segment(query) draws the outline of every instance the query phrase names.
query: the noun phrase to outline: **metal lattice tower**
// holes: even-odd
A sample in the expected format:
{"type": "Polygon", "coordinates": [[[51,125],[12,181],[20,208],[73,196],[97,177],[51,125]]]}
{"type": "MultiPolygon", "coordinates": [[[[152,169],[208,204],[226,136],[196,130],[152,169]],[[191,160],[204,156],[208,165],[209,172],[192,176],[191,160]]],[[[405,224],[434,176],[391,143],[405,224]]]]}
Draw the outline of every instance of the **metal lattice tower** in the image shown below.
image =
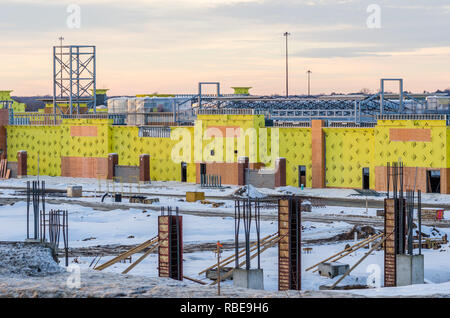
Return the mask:
{"type": "Polygon", "coordinates": [[[53,110],[55,114],[57,109],[62,113],[80,113],[80,105],[86,105],[96,111],[96,46],[72,45],[62,46],[62,37],[61,39],[61,46],[53,46],[53,110]],[[61,106],[67,107],[68,111],[63,112],[61,106]]]}

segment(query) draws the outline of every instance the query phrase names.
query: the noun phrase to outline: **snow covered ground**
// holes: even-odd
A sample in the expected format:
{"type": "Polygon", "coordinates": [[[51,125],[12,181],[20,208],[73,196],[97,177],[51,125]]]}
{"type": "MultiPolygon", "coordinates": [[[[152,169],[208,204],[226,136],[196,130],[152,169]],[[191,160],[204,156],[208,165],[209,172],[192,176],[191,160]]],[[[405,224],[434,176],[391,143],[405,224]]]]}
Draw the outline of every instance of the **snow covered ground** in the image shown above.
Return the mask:
{"type": "MultiPolygon", "coordinates": [[[[329,279],[311,271],[306,272],[305,269],[342,250],[349,241],[331,244],[319,245],[306,245],[313,248],[312,254],[302,254],[302,290],[319,290],[320,285],[330,285],[339,278],[329,279]]],[[[370,276],[373,286],[382,286],[384,281],[383,272],[384,252],[378,251],[369,256],[354,270],[349,278],[343,282],[357,284],[366,285],[370,276]]],[[[450,282],[450,271],[447,263],[450,258],[450,246],[445,246],[442,252],[424,249],[425,261],[425,278],[427,282],[436,284],[450,282]]],[[[184,275],[208,282],[204,275],[198,275],[199,272],[216,262],[216,256],[212,250],[184,254],[184,275]]],[[[265,290],[274,291],[278,289],[278,250],[276,246],[264,252],[261,257],[261,267],[264,271],[264,282],[265,290]]],[[[133,269],[130,273],[134,275],[157,277],[157,254],[152,254],[141,263],[133,269]]],[[[362,249],[343,258],[339,261],[352,266],[366,253],[367,249],[362,249]]],[[[128,267],[130,263],[117,263],[103,271],[107,272],[120,273],[128,267]]],[[[88,268],[94,257],[78,257],[81,268],[88,268]]],[[[234,251],[224,251],[223,258],[232,255],[234,251]]],[[[257,268],[257,261],[255,257],[252,261],[252,268],[257,268]]],[[[99,263],[105,262],[113,257],[104,257],[99,263]]],[[[232,281],[225,281],[223,285],[232,285],[232,281]]],[[[140,255],[133,256],[133,260],[137,259],[140,255]]],[[[446,290],[450,294],[450,287],[446,290]]],[[[230,264],[231,268],[235,264],[230,264]]]]}
{"type": "MultiPolygon", "coordinates": [[[[219,197],[225,197],[229,196],[235,191],[241,187],[237,186],[227,186],[223,189],[204,189],[195,184],[172,181],[152,181],[151,184],[143,184],[139,186],[139,190],[137,184],[131,184],[131,192],[141,192],[142,194],[169,195],[185,195],[185,191],[204,191],[206,196],[219,197]]],[[[349,189],[340,189],[334,188],[320,189],[306,188],[302,189],[298,187],[288,186],[273,189],[259,188],[258,191],[267,195],[294,194],[300,195],[326,198],[347,199],[360,199],[365,200],[366,197],[358,194],[355,190],[349,189]]],[[[52,189],[66,190],[68,185],[82,185],[83,191],[100,192],[105,192],[108,186],[111,192],[113,184],[104,180],[100,180],[89,178],[81,178],[59,177],[40,176],[39,180],[45,180],[47,188],[52,189]]],[[[422,203],[450,205],[450,194],[422,193],[422,203]]],[[[27,179],[9,179],[0,181],[0,188],[9,187],[26,187],[26,183],[27,179]]],[[[379,196],[367,196],[369,200],[383,201],[384,195],[379,196]]],[[[130,187],[130,183],[124,182],[123,187],[125,192],[129,192],[130,187]]],[[[122,185],[117,182],[115,186],[117,191],[121,191],[122,185]]],[[[28,180],[37,179],[35,176],[29,176],[28,180]]]]}
{"type": "MultiPolygon", "coordinates": [[[[109,211],[100,211],[87,207],[71,204],[47,204],[45,209],[67,209],[69,213],[69,248],[116,244],[125,245],[140,244],[157,234],[157,217],[160,212],[137,209],[120,209],[109,211]]],[[[200,216],[183,214],[184,244],[191,244],[211,242],[234,242],[234,218],[228,217],[200,216]]],[[[329,284],[333,281],[310,271],[305,272],[306,268],[343,249],[350,241],[321,244],[305,244],[312,248],[312,253],[302,255],[302,266],[303,270],[302,285],[304,290],[318,290],[320,285],[329,284]]],[[[23,241],[26,235],[26,202],[19,202],[14,204],[0,207],[0,241],[23,241]]],[[[450,258],[450,247],[444,246],[441,250],[423,250],[425,257],[425,277],[428,282],[437,283],[450,282],[450,271],[447,266],[450,258]]],[[[353,226],[344,222],[323,223],[313,222],[303,222],[304,230],[302,234],[304,241],[331,237],[349,231],[353,226]]],[[[184,253],[184,272],[187,276],[207,281],[203,275],[197,275],[201,270],[215,263],[216,257],[213,250],[184,253]]],[[[370,275],[382,283],[383,252],[374,252],[351,275],[352,282],[365,284],[370,275]]],[[[261,257],[261,266],[264,270],[265,290],[276,291],[278,276],[277,271],[278,251],[276,246],[264,252],[261,257]]],[[[157,278],[157,254],[152,254],[132,270],[131,274],[157,278]]],[[[261,237],[277,232],[277,221],[261,221],[261,237]]],[[[342,262],[353,265],[362,257],[367,250],[360,250],[342,259],[342,262]]],[[[104,271],[114,273],[121,273],[129,264],[117,263],[104,271]]],[[[87,269],[94,257],[78,257],[77,260],[82,268],[87,269]]],[[[223,258],[231,255],[234,251],[228,250],[223,252],[223,258]]],[[[105,262],[113,256],[104,256],[99,264],[105,262]]],[[[252,262],[252,267],[258,266],[255,258],[252,262]]],[[[446,233],[450,234],[450,229],[440,229],[446,233]]],[[[227,282],[223,284],[231,286],[232,282],[227,282]]],[[[140,255],[134,255],[133,260],[137,259],[140,255]]],[[[256,239],[253,231],[252,239],[256,239]]]]}
{"type": "MultiPolygon", "coordinates": [[[[57,205],[46,203],[46,210],[57,209],[69,210],[69,247],[84,247],[88,246],[120,244],[125,245],[139,244],[157,235],[157,218],[161,213],[151,210],[131,209],[120,209],[109,211],[100,211],[87,207],[71,204],[61,204],[57,205]]],[[[184,244],[223,241],[221,242],[234,241],[234,217],[208,217],[185,214],[183,214],[184,244]]],[[[26,239],[26,202],[18,202],[14,204],[0,207],[0,241],[20,241],[26,239]]],[[[326,238],[349,231],[353,226],[344,222],[321,223],[313,222],[302,222],[305,229],[303,239],[317,239],[326,238]]],[[[278,228],[277,222],[261,220],[261,237],[277,232],[278,228]]],[[[256,234],[253,226],[251,239],[256,239],[256,234]]]]}

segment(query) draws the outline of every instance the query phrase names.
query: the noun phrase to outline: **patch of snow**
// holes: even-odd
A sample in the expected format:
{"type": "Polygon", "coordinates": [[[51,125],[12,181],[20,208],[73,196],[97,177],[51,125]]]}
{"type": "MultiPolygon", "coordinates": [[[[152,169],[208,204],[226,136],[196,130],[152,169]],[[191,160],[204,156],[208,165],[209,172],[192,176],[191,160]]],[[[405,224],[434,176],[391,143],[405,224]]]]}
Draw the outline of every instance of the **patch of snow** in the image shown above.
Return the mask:
{"type": "Polygon", "coordinates": [[[263,193],[259,192],[257,188],[250,184],[249,185],[245,185],[245,186],[237,190],[234,194],[237,197],[246,198],[259,199],[267,197],[267,195],[263,193]]]}
{"type": "Polygon", "coordinates": [[[53,258],[51,250],[49,247],[45,247],[40,244],[32,243],[21,243],[1,244],[0,242],[0,275],[4,275],[8,276],[12,275],[29,276],[45,276],[58,274],[66,271],[57,264],[53,258]]]}

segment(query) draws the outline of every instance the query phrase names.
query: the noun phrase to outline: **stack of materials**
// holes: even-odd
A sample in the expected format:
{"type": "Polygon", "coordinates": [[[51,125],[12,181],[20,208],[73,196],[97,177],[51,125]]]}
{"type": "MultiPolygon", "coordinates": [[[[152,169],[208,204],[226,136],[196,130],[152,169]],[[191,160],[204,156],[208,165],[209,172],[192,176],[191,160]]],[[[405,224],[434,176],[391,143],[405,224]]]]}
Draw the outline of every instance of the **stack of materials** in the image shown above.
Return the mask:
{"type": "Polygon", "coordinates": [[[7,160],[5,159],[1,159],[0,164],[0,178],[3,179],[9,179],[10,177],[10,173],[11,173],[10,169],[7,169],[7,160]]]}
{"type": "Polygon", "coordinates": [[[144,113],[147,113],[151,107],[151,105],[150,98],[136,98],[135,103],[135,114],[136,112],[135,121],[135,125],[145,125],[145,117],[144,113]]]}
{"type": "Polygon", "coordinates": [[[128,112],[128,98],[122,97],[120,98],[112,98],[108,99],[107,103],[108,105],[108,113],[113,114],[124,114],[128,112]]]}
{"type": "Polygon", "coordinates": [[[130,98],[128,99],[127,110],[128,115],[127,118],[127,125],[136,125],[136,98],[130,98]]]}

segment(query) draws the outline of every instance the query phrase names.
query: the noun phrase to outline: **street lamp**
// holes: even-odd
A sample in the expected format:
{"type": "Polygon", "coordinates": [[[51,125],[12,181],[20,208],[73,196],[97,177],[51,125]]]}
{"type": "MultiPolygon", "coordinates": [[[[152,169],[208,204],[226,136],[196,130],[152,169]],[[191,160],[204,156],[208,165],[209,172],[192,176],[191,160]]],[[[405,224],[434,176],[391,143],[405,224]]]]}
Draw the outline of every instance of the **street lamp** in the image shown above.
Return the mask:
{"type": "Polygon", "coordinates": [[[290,96],[289,95],[288,90],[288,37],[290,34],[289,32],[285,32],[283,35],[286,39],[286,97],[290,96]]]}
{"type": "Polygon", "coordinates": [[[309,96],[311,95],[310,90],[310,76],[312,72],[313,71],[309,70],[307,71],[308,79],[308,96],[309,96]]]}

